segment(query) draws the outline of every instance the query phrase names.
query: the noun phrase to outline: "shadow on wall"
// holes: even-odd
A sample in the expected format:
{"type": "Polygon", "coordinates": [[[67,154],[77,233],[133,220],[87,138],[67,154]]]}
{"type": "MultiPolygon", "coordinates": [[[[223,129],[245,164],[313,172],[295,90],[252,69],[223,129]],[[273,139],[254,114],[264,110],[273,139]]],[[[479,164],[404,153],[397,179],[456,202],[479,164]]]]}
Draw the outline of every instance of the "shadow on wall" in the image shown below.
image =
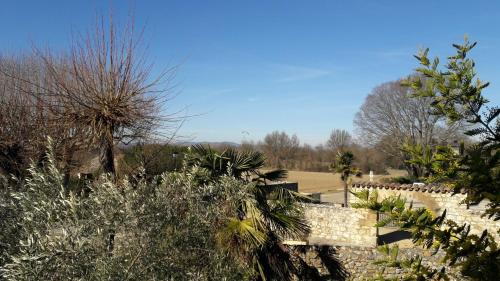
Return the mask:
{"type": "Polygon", "coordinates": [[[311,246],[301,245],[299,246],[294,246],[295,251],[301,256],[300,265],[301,277],[305,280],[346,280],[350,275],[344,266],[337,257],[337,253],[335,248],[331,246],[311,246]]]}
{"type": "Polygon", "coordinates": [[[396,231],[389,232],[378,236],[378,244],[381,245],[388,244],[411,239],[411,233],[407,231],[398,230],[394,230],[396,231]]]}

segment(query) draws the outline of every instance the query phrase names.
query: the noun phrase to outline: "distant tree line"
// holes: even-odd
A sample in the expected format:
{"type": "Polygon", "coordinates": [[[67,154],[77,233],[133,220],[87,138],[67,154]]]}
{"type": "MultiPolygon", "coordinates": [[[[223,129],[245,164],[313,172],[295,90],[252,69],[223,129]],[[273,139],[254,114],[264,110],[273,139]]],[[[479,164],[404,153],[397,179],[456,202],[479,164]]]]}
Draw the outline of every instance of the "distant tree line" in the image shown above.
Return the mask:
{"type": "MultiPolygon", "coordinates": [[[[255,142],[243,142],[239,149],[243,151],[248,150],[261,151],[266,158],[266,167],[271,168],[283,168],[293,170],[328,172],[332,171],[331,165],[336,161],[339,151],[352,153],[354,159],[352,164],[366,174],[372,171],[377,174],[385,174],[389,168],[406,170],[410,178],[401,180],[409,181],[428,176],[432,169],[432,155],[452,149],[459,151],[459,146],[473,142],[462,133],[467,129],[463,122],[447,122],[445,118],[434,114],[430,98],[422,97],[415,97],[412,89],[401,85],[402,80],[397,80],[384,83],[374,88],[367,97],[355,116],[354,122],[355,136],[343,129],[334,129],[324,143],[314,146],[301,142],[296,135],[277,130],[267,134],[262,140],[255,142]]],[[[128,164],[124,167],[137,166],[139,157],[146,168],[155,165],[155,171],[161,171],[170,170],[166,161],[172,162],[172,152],[175,148],[168,148],[155,145],[142,145],[126,151],[128,164]],[[144,158],[148,153],[153,156],[150,161],[144,158]],[[159,164],[158,155],[162,155],[163,164],[159,164]],[[130,164],[134,157],[136,164],[130,164]],[[136,155],[131,157],[133,151],[136,155]]],[[[225,147],[214,147],[219,150],[225,147]]]]}
{"type": "Polygon", "coordinates": [[[366,173],[373,171],[378,174],[385,173],[388,168],[405,169],[412,178],[419,178],[429,174],[428,161],[413,161],[417,158],[427,159],[426,153],[435,152],[443,147],[452,147],[458,151],[460,144],[471,142],[463,133],[467,128],[462,121],[449,122],[442,116],[434,114],[431,98],[420,96],[416,97],[413,89],[401,85],[402,80],[397,80],[384,83],[374,88],[367,97],[355,116],[354,123],[355,135],[353,136],[346,130],[334,129],[325,143],[314,147],[307,144],[302,144],[296,135],[290,135],[285,132],[275,131],[266,135],[262,141],[243,143],[242,149],[252,149],[262,151],[267,158],[267,166],[272,167],[311,171],[329,171],[338,151],[350,151],[354,157],[354,165],[366,173]]]}
{"type": "Polygon", "coordinates": [[[307,144],[301,144],[299,138],[295,135],[290,135],[285,132],[274,131],[266,135],[263,141],[253,142],[244,142],[239,149],[246,150],[256,150],[260,151],[266,156],[267,160],[266,165],[271,168],[284,168],[294,170],[325,172],[331,171],[331,165],[335,160],[338,151],[351,151],[355,157],[355,165],[360,168],[363,172],[367,173],[371,170],[379,174],[385,173],[387,168],[399,168],[403,167],[402,161],[381,151],[377,146],[368,146],[360,144],[356,141],[348,131],[339,129],[334,129],[325,144],[314,146],[307,144]]]}

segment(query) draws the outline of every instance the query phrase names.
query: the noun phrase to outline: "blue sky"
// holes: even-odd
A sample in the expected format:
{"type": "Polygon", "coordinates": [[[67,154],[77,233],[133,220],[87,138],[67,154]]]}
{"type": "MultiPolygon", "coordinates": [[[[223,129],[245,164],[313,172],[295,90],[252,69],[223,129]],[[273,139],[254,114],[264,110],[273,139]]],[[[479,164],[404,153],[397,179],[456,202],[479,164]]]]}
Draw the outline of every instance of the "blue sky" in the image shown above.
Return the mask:
{"type": "Polygon", "coordinates": [[[186,108],[185,114],[198,115],[186,121],[178,134],[200,141],[227,141],[258,140],[272,130],[283,130],[291,134],[296,133],[301,141],[315,145],[326,141],[331,130],[337,128],[352,130],[352,120],[367,94],[377,85],[410,74],[417,64],[412,56],[421,47],[431,47],[431,55],[445,56],[453,53],[450,43],[461,42],[465,33],[479,44],[471,55],[476,60],[479,77],[492,83],[486,94],[494,104],[500,103],[500,2],[495,1],[304,1],[48,1],[1,1],[0,12],[0,52],[11,53],[29,51],[32,43],[64,49],[67,45],[72,31],[81,31],[92,26],[98,13],[106,15],[111,5],[116,18],[123,21],[132,9],[139,26],[146,25],[145,39],[149,47],[149,58],[154,61],[156,70],[181,63],[176,79],[178,96],[171,102],[171,112],[186,108]]]}

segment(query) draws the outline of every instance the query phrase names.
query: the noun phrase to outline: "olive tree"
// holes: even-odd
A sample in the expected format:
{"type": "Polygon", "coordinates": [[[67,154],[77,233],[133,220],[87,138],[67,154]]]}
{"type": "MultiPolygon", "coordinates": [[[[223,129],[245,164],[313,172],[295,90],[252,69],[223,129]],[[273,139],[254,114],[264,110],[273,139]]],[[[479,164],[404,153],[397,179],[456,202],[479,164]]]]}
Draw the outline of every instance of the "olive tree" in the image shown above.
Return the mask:
{"type": "Polygon", "coordinates": [[[63,174],[56,168],[53,154],[49,153],[48,163],[43,168],[31,167],[29,175],[22,185],[21,191],[0,192],[0,227],[0,280],[221,280],[246,280],[251,276],[248,266],[243,262],[234,258],[220,247],[215,231],[222,228],[234,211],[231,204],[249,186],[225,176],[216,182],[203,186],[197,185],[191,172],[163,174],[151,182],[140,179],[116,181],[104,176],[91,185],[92,192],[87,196],[82,196],[66,190],[63,185],[63,174]],[[115,236],[113,249],[109,249],[109,233],[115,236]]]}

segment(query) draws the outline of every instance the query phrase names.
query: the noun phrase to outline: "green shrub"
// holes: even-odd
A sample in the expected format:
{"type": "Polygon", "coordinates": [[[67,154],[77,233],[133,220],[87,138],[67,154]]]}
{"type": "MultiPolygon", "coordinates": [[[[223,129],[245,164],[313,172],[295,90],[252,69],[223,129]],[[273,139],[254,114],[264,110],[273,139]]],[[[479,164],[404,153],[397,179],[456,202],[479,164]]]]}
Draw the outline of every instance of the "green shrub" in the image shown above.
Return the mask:
{"type": "Polygon", "coordinates": [[[121,158],[119,166],[121,174],[130,174],[135,172],[139,169],[143,168],[146,176],[151,177],[156,176],[168,171],[178,171],[182,169],[183,162],[185,153],[187,152],[187,147],[176,146],[167,144],[163,145],[157,144],[147,144],[145,145],[137,145],[123,150],[123,158],[121,158]]]}
{"type": "Polygon", "coordinates": [[[390,183],[407,184],[411,184],[416,180],[408,176],[396,176],[398,177],[383,178],[381,181],[384,183],[390,183]]]}
{"type": "Polygon", "coordinates": [[[81,197],[65,190],[62,184],[62,175],[55,167],[53,161],[49,161],[48,167],[43,170],[32,168],[20,191],[2,193],[0,204],[1,249],[0,279],[9,280],[207,280],[243,280],[248,278],[247,266],[221,250],[215,239],[215,232],[226,220],[227,214],[232,212],[227,203],[244,191],[246,186],[238,181],[225,177],[216,183],[204,186],[195,185],[191,173],[180,174],[176,173],[165,174],[152,181],[138,180],[115,183],[104,177],[96,181],[89,196],[81,197]]]}

